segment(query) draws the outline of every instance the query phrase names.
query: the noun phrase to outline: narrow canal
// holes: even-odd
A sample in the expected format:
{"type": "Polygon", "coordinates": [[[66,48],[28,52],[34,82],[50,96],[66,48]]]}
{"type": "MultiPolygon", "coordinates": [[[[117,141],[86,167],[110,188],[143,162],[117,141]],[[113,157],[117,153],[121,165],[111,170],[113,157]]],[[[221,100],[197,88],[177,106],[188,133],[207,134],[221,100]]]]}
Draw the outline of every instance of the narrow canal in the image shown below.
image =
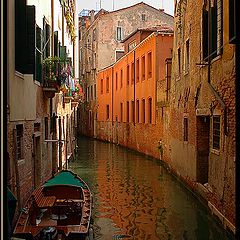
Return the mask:
{"type": "Polygon", "coordinates": [[[103,240],[118,239],[155,240],[155,239],[168,240],[172,239],[181,240],[213,240],[234,239],[216,223],[199,201],[172,176],[168,172],[158,161],[135,152],[116,145],[82,137],[78,139],[77,158],[69,164],[69,168],[81,176],[88,184],[92,191],[94,198],[93,220],[94,238],[103,240]]]}

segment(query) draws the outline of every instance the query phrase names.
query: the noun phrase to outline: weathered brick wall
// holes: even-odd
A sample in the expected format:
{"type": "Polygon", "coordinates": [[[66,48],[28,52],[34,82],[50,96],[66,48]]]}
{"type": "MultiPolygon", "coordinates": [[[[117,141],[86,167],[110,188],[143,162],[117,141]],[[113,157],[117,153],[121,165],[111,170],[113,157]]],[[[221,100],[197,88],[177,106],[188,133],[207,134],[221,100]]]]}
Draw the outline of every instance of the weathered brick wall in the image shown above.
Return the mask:
{"type": "Polygon", "coordinates": [[[36,166],[38,171],[40,171],[41,183],[42,183],[51,176],[51,146],[48,144],[43,142],[45,138],[45,134],[44,117],[48,117],[48,99],[44,96],[42,91],[40,87],[37,87],[36,116],[36,121],[25,121],[27,120],[20,121],[8,122],[8,144],[7,148],[9,156],[9,172],[8,183],[15,196],[17,196],[17,187],[19,187],[20,191],[20,204],[22,207],[31,194],[34,188],[34,168],[33,147],[34,125],[35,122],[40,122],[40,130],[41,134],[40,138],[42,150],[40,165],[36,166]],[[16,149],[14,145],[13,133],[13,129],[15,129],[17,124],[23,124],[23,159],[17,161],[17,165],[19,176],[19,186],[17,186],[16,180],[16,165],[14,160],[16,156],[16,149]]]}
{"type": "Polygon", "coordinates": [[[210,70],[210,75],[208,75],[208,66],[197,64],[202,62],[202,3],[200,0],[194,1],[183,1],[179,0],[181,10],[175,12],[174,43],[172,65],[172,78],[170,111],[171,115],[170,131],[172,140],[171,155],[172,167],[184,180],[194,187],[196,182],[196,174],[207,169],[197,161],[198,154],[201,149],[199,146],[202,134],[198,129],[202,127],[197,120],[198,116],[205,116],[210,118],[209,129],[209,138],[208,179],[207,181],[209,188],[207,200],[211,202],[224,216],[234,224],[235,222],[235,204],[233,200],[235,197],[235,113],[235,69],[234,54],[235,50],[234,46],[228,43],[228,1],[223,2],[223,53],[211,61],[210,70]],[[216,114],[220,116],[220,149],[216,151],[213,147],[212,138],[212,116],[216,114]],[[189,124],[189,138],[188,143],[184,144],[183,137],[183,118],[188,116],[189,124]],[[190,45],[190,58],[189,71],[185,70],[186,39],[189,39],[190,45]],[[227,110],[227,120],[228,134],[225,135],[224,127],[225,115],[224,110],[225,106],[227,110]],[[181,70],[179,75],[178,58],[178,49],[181,49],[181,70]],[[186,99],[186,89],[190,89],[189,95],[186,99]],[[197,111],[202,112],[197,116],[197,111]]]}

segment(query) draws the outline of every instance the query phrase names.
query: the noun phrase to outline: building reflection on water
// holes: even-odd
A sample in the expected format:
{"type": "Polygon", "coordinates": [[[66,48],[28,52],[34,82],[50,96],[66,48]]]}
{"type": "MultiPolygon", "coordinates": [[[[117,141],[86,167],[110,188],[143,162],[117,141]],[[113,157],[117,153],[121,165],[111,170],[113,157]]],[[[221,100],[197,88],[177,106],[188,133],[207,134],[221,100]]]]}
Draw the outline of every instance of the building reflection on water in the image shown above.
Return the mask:
{"type": "Polygon", "coordinates": [[[70,169],[76,172],[88,183],[94,194],[94,207],[93,214],[95,239],[104,239],[102,240],[114,239],[114,235],[118,239],[147,239],[151,240],[158,239],[194,239],[232,239],[213,219],[195,197],[162,167],[156,159],[149,158],[127,149],[111,144],[85,138],[80,138],[78,144],[78,152],[75,160],[69,164],[70,169]]]}

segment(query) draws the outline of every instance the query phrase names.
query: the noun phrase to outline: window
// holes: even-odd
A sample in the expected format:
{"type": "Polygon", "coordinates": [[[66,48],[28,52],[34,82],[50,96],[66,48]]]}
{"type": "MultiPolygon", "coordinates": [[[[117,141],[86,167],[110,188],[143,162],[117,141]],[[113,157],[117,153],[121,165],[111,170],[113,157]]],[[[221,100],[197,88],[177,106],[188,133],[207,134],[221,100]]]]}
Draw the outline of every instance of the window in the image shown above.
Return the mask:
{"type": "Polygon", "coordinates": [[[212,136],[213,136],[212,140],[213,144],[212,142],[213,149],[219,150],[220,148],[220,116],[213,116],[213,131],[212,136]]]}
{"type": "Polygon", "coordinates": [[[134,71],[135,73],[134,69],[135,71],[134,67],[134,63],[132,61],[131,68],[131,84],[135,83],[134,82],[134,71]]]}
{"type": "Polygon", "coordinates": [[[165,60],[166,68],[166,82],[167,80],[166,85],[166,101],[169,101],[170,92],[171,84],[171,73],[172,59],[168,58],[165,60]]]}
{"type": "Polygon", "coordinates": [[[208,61],[207,57],[210,60],[214,58],[218,55],[222,53],[222,23],[223,19],[222,14],[222,0],[216,0],[211,2],[210,6],[209,3],[205,5],[203,10],[202,13],[202,41],[203,59],[208,61]],[[207,28],[210,27],[210,29],[207,28]]]}
{"type": "Polygon", "coordinates": [[[45,120],[45,139],[48,139],[48,117],[45,117],[44,122],[45,120]]]}
{"type": "Polygon", "coordinates": [[[136,40],[132,41],[132,42],[128,44],[128,51],[131,51],[136,45],[136,40]]]}
{"type": "Polygon", "coordinates": [[[122,85],[120,85],[122,89],[123,85],[123,70],[121,68],[121,72],[120,75],[121,73],[120,79],[121,83],[120,84],[122,85]]]}
{"type": "Polygon", "coordinates": [[[116,52],[116,57],[115,61],[116,61],[121,58],[124,54],[124,51],[118,50],[116,52]]]}
{"type": "Polygon", "coordinates": [[[189,38],[186,42],[186,48],[185,63],[185,72],[188,72],[189,70],[189,57],[190,53],[189,44],[189,38]]]}
{"type": "Polygon", "coordinates": [[[151,125],[152,121],[152,98],[149,98],[148,101],[148,114],[149,112],[148,117],[148,121],[151,125]]]}
{"type": "Polygon", "coordinates": [[[229,0],[229,42],[232,43],[236,43],[236,1],[234,0],[229,0]]]}
{"type": "Polygon", "coordinates": [[[110,110],[109,105],[106,105],[106,119],[108,120],[110,117],[110,110]]]}
{"type": "Polygon", "coordinates": [[[94,29],[93,32],[93,41],[96,41],[96,29],[94,29]]]}
{"type": "Polygon", "coordinates": [[[93,100],[93,86],[91,84],[90,91],[90,100],[93,100]]]}
{"type": "Polygon", "coordinates": [[[120,103],[120,121],[123,122],[123,103],[120,103]]]}
{"type": "MultiPolygon", "coordinates": [[[[92,112],[93,111],[89,110],[89,120],[88,118],[89,122],[88,123],[89,129],[92,129],[92,112]]],[[[64,124],[64,123],[63,122],[63,124],[64,124]]]]}
{"type": "Polygon", "coordinates": [[[131,103],[132,107],[131,105],[132,113],[132,117],[131,115],[132,122],[135,122],[135,105],[133,100],[131,103]]]}
{"type": "Polygon", "coordinates": [[[208,55],[208,11],[207,9],[203,9],[202,16],[202,45],[203,59],[206,59],[208,55]]]}
{"type": "Polygon", "coordinates": [[[152,54],[150,51],[148,54],[148,78],[152,78],[152,54]]]}
{"type": "Polygon", "coordinates": [[[101,79],[101,94],[103,94],[103,79],[101,79]]]}
{"type": "Polygon", "coordinates": [[[142,16],[142,21],[145,21],[146,20],[146,16],[147,15],[143,14],[142,14],[141,18],[142,16]]]}
{"type": "Polygon", "coordinates": [[[142,70],[141,68],[142,72],[142,81],[145,80],[145,56],[143,56],[142,59],[142,70]]]}
{"type": "Polygon", "coordinates": [[[40,82],[42,82],[42,29],[40,27],[36,26],[36,80],[40,82]]]}
{"type": "Polygon", "coordinates": [[[136,62],[136,82],[139,82],[139,59],[137,59],[136,62]]]}
{"type": "MultiPolygon", "coordinates": [[[[35,54],[36,46],[35,47],[36,39],[36,35],[35,6],[27,6],[25,1],[15,0],[15,70],[24,74],[33,74],[35,80],[35,62],[36,58],[35,54]]],[[[50,49],[48,44],[46,44],[46,50],[50,49]]],[[[50,30],[46,33],[50,34],[50,30]]]]}
{"type": "Polygon", "coordinates": [[[188,141],[188,118],[184,118],[184,141],[188,141]]]}
{"type": "Polygon", "coordinates": [[[18,160],[23,159],[23,124],[18,124],[20,125],[16,125],[16,141],[17,147],[16,145],[17,149],[17,158],[18,160]]]}
{"type": "Polygon", "coordinates": [[[87,89],[87,100],[89,103],[90,97],[90,95],[89,97],[90,93],[89,87],[90,88],[89,86],[87,89]]]}
{"type": "Polygon", "coordinates": [[[118,88],[118,73],[116,71],[116,91],[118,88]]]}
{"type": "Polygon", "coordinates": [[[181,50],[182,49],[178,48],[178,70],[179,76],[181,73],[181,50]]]}
{"type": "Polygon", "coordinates": [[[116,35],[117,33],[116,37],[118,41],[124,40],[123,39],[123,28],[118,26],[117,28],[117,32],[116,35]]]}
{"type": "Polygon", "coordinates": [[[96,84],[94,84],[94,98],[96,101],[96,84]]]}
{"type": "Polygon", "coordinates": [[[106,93],[109,93],[109,77],[107,77],[106,80],[106,93]]]}
{"type": "Polygon", "coordinates": [[[137,100],[136,103],[136,120],[138,124],[139,122],[139,100],[137,100]]]}
{"type": "Polygon", "coordinates": [[[142,102],[142,123],[145,123],[145,99],[143,99],[142,102]]]}
{"type": "Polygon", "coordinates": [[[126,72],[127,76],[127,85],[129,85],[129,73],[130,75],[129,65],[127,65],[127,74],[126,72]]]}
{"type": "Polygon", "coordinates": [[[126,111],[127,119],[126,121],[129,122],[129,101],[127,101],[126,111]]]}

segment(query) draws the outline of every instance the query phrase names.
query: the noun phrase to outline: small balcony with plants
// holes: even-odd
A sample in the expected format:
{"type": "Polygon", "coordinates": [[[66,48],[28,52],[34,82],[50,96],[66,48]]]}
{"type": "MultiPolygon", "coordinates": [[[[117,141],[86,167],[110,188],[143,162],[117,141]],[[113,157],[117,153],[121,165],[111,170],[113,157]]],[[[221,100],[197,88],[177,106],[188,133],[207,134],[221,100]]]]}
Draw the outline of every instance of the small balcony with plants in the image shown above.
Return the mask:
{"type": "Polygon", "coordinates": [[[67,59],[62,59],[58,57],[47,57],[43,62],[43,67],[42,71],[43,75],[43,90],[45,95],[49,98],[53,98],[55,95],[55,93],[59,92],[64,85],[68,86],[73,76],[73,73],[71,65],[71,61],[65,60],[67,59]]]}

